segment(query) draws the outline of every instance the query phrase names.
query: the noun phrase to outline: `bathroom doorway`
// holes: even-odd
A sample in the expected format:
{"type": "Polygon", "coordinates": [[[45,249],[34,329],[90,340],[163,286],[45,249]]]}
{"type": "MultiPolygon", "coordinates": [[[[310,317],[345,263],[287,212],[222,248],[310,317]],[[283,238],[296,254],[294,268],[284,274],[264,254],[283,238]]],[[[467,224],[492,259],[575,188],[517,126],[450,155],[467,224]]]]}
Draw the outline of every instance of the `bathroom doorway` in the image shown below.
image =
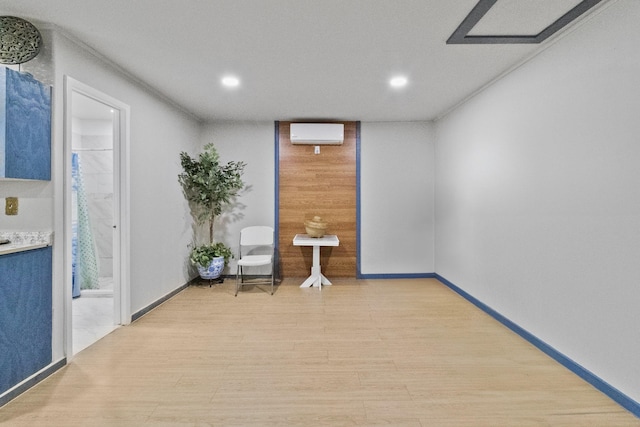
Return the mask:
{"type": "Polygon", "coordinates": [[[125,233],[128,228],[127,205],[127,175],[126,171],[128,107],[109,97],[72,79],[67,77],[65,97],[66,128],[65,141],[65,177],[68,181],[65,185],[65,255],[65,268],[67,304],[66,353],[68,359],[112,331],[120,325],[128,323],[130,318],[127,267],[128,240],[125,233]]]}
{"type": "Polygon", "coordinates": [[[115,318],[113,292],[114,288],[113,267],[113,200],[114,190],[113,127],[113,109],[102,103],[74,91],[72,95],[72,206],[72,285],[73,353],[77,353],[112,331],[119,322],[115,318]]]}

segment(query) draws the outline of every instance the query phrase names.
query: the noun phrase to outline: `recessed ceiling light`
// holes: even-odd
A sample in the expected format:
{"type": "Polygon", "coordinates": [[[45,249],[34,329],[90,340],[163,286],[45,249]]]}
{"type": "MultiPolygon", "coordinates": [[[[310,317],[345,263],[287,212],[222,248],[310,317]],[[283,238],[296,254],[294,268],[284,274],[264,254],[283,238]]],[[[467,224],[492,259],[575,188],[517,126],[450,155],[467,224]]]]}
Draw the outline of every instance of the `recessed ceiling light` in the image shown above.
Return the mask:
{"type": "Polygon", "coordinates": [[[226,76],[222,78],[222,84],[227,87],[235,87],[239,86],[240,82],[238,78],[234,76],[226,76]]]}
{"type": "Polygon", "coordinates": [[[403,76],[396,76],[391,79],[389,83],[392,87],[396,88],[400,88],[406,86],[408,82],[407,78],[403,76]]]}

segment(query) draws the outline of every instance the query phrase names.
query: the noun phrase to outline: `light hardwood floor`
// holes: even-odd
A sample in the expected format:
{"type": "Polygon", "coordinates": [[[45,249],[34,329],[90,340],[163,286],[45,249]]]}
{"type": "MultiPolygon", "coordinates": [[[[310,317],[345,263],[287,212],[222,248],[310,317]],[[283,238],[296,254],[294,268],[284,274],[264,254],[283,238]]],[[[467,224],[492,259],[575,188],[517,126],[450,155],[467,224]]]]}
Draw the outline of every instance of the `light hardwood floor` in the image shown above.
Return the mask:
{"type": "Polygon", "coordinates": [[[233,280],[219,286],[192,286],[129,326],[120,328],[77,355],[65,368],[0,409],[0,422],[13,426],[322,426],[382,425],[401,426],[640,426],[639,419],[435,280],[333,280],[334,285],[321,289],[299,289],[298,280],[288,279],[273,294],[249,286],[235,298],[233,280]]]}

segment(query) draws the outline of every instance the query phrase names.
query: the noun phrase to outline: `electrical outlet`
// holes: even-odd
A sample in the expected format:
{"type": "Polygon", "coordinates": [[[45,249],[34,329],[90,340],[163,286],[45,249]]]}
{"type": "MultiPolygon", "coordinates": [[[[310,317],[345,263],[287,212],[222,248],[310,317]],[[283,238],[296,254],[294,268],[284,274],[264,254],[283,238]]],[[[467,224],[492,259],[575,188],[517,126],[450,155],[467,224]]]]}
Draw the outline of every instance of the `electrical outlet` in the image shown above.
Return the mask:
{"type": "Polygon", "coordinates": [[[8,215],[17,215],[18,213],[18,198],[16,197],[7,197],[5,200],[5,214],[8,215]]]}

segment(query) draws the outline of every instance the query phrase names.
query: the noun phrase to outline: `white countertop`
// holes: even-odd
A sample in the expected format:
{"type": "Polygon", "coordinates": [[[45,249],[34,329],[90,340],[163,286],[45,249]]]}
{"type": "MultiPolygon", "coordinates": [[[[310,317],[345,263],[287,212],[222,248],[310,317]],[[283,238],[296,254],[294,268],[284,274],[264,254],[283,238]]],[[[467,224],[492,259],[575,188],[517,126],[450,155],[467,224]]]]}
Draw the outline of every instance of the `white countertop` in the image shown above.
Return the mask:
{"type": "Polygon", "coordinates": [[[53,233],[49,231],[0,231],[0,240],[7,239],[12,243],[0,245],[0,255],[8,254],[30,250],[51,246],[53,239],[53,233]]]}

